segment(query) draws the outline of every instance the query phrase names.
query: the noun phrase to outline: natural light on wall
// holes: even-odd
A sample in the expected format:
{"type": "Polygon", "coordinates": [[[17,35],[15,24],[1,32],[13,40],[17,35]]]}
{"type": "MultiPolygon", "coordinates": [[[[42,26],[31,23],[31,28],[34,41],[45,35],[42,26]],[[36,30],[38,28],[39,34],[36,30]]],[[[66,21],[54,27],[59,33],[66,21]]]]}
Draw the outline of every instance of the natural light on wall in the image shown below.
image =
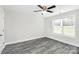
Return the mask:
{"type": "Polygon", "coordinates": [[[75,37],[75,25],[74,27],[75,23],[74,25],[74,19],[72,18],[64,18],[60,19],[57,19],[52,21],[53,29],[53,33],[64,35],[72,37],[75,37]]]}

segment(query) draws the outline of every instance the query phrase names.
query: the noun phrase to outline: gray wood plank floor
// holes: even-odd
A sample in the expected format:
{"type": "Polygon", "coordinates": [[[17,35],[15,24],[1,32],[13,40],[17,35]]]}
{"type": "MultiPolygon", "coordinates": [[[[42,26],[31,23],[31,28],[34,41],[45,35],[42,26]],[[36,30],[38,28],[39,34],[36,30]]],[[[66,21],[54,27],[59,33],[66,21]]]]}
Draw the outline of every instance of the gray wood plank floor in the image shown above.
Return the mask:
{"type": "Polygon", "coordinates": [[[39,38],[37,39],[24,42],[14,44],[8,45],[7,44],[2,53],[3,54],[75,54],[79,53],[79,48],[74,46],[70,45],[57,41],[54,40],[49,38],[43,37],[44,38],[39,38]]]}

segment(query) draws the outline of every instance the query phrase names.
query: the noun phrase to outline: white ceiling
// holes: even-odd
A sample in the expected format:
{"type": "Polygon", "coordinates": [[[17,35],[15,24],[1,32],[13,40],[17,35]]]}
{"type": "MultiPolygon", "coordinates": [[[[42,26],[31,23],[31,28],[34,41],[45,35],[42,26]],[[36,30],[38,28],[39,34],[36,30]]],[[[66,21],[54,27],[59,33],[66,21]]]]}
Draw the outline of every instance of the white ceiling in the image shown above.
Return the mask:
{"type": "MultiPolygon", "coordinates": [[[[3,5],[5,6],[1,6],[7,11],[12,11],[25,13],[36,13],[36,12],[32,12],[35,10],[40,10],[40,8],[35,5],[3,5]]],[[[47,16],[45,17],[50,16],[52,15],[52,16],[57,14],[69,11],[76,9],[78,9],[79,7],[79,5],[56,5],[56,8],[50,10],[54,11],[54,13],[45,13],[44,16],[47,16]]],[[[41,14],[41,12],[37,12],[38,13],[36,14],[41,14]]]]}

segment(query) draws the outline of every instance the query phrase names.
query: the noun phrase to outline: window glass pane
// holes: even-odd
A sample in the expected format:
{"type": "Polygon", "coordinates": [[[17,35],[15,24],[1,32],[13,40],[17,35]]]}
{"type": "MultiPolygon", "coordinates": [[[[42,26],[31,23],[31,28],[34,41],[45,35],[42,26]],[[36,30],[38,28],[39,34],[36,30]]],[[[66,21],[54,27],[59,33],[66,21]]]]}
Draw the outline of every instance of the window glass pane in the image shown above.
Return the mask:
{"type": "Polygon", "coordinates": [[[56,19],[58,20],[54,20],[53,23],[53,33],[62,33],[61,21],[60,19],[56,19]]]}
{"type": "Polygon", "coordinates": [[[74,25],[73,23],[73,19],[69,18],[65,18],[62,20],[63,24],[63,33],[66,35],[70,36],[74,36],[75,35],[74,31],[75,33],[74,28],[73,24],[74,25]]]}

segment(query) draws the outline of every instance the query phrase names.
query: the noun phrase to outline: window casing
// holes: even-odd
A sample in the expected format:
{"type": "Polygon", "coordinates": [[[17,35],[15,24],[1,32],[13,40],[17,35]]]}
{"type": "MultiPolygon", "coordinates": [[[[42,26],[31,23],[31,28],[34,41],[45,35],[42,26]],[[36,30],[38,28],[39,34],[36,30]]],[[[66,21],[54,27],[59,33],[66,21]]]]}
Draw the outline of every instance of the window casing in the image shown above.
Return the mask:
{"type": "Polygon", "coordinates": [[[75,37],[75,25],[74,27],[75,23],[74,25],[74,19],[72,18],[60,18],[62,19],[57,19],[52,21],[53,29],[53,33],[64,35],[71,37],[75,37]]]}

